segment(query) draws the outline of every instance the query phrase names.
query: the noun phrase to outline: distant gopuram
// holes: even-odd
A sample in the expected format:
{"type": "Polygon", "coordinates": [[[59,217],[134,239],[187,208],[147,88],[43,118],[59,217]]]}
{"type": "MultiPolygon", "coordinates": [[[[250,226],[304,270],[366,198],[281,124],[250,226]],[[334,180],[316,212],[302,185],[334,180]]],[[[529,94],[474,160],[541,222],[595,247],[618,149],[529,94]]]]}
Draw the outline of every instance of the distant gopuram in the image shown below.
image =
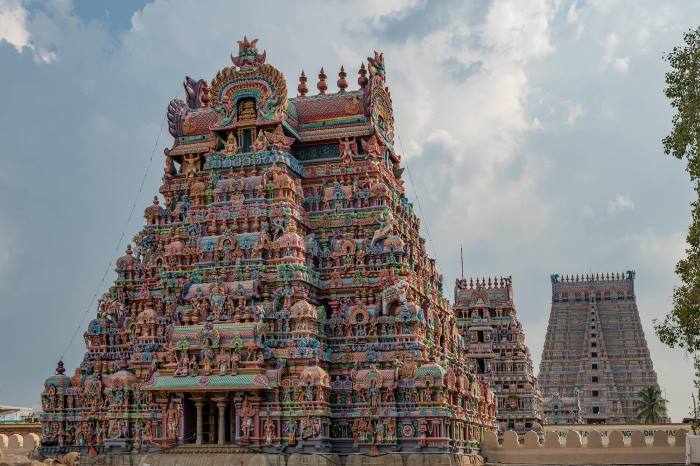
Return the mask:
{"type": "Polygon", "coordinates": [[[639,391],[657,382],[637,308],[634,289],[634,271],[624,273],[566,276],[552,275],[552,307],[538,377],[553,423],[559,423],[572,416],[587,424],[636,422],[635,402],[639,391]],[[580,412],[576,413],[556,400],[578,399],[580,403],[580,412]],[[554,410],[554,406],[566,409],[568,414],[554,410]]]}
{"type": "Polygon", "coordinates": [[[497,417],[500,431],[511,429],[521,432],[540,429],[542,421],[540,410],[541,396],[537,380],[533,374],[533,365],[530,352],[525,343],[525,334],[519,321],[513,299],[512,278],[492,278],[486,279],[457,279],[455,291],[455,312],[460,330],[465,339],[469,354],[476,370],[484,378],[496,395],[497,401],[497,417]]]}
{"type": "Polygon", "coordinates": [[[62,361],[42,393],[42,450],[48,454],[77,449],[90,453],[155,450],[184,444],[242,446],[270,452],[369,452],[407,451],[468,452],[478,447],[485,429],[494,429],[495,396],[470,369],[467,353],[450,302],[441,294],[442,279],[419,234],[420,222],[405,194],[399,157],[394,148],[394,120],[382,53],[377,53],[358,69],[357,87],[351,90],[344,68],[339,69],[336,92],[331,92],[322,68],[312,96],[304,72],[299,78],[297,98],[289,98],[285,78],[257,49],[256,40],[242,40],[232,65],[219,71],[211,82],[185,78],[186,101],[172,100],[166,116],[174,143],[166,152],[161,193],[145,211],[146,224],[116,264],[117,279],[101,300],[84,336],[87,352],[73,376],[66,375],[62,361]]]}

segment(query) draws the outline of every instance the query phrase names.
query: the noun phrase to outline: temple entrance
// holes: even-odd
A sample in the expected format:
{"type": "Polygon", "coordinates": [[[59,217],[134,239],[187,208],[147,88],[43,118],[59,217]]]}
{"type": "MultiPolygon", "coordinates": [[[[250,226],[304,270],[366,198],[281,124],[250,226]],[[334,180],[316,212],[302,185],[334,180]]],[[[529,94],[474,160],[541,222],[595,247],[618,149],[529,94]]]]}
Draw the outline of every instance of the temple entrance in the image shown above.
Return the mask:
{"type": "Polygon", "coordinates": [[[233,401],[221,396],[214,396],[196,395],[186,394],[183,400],[183,443],[207,445],[218,444],[218,445],[235,443],[234,413],[235,409],[233,401]]]}
{"type": "Polygon", "coordinates": [[[183,397],[183,443],[195,443],[196,437],[196,409],[193,400],[188,396],[183,397]]]}

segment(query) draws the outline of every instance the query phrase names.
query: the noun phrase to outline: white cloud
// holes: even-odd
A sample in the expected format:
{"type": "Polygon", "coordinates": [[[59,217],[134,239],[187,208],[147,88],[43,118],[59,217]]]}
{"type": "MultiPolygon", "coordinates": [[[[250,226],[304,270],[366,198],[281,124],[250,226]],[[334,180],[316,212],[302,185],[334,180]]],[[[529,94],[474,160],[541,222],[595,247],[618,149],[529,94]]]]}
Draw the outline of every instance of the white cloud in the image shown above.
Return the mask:
{"type": "Polygon", "coordinates": [[[579,17],[577,7],[577,2],[573,2],[568,8],[566,20],[567,18],[567,23],[571,24],[575,24],[579,21],[579,17]]]}
{"type": "Polygon", "coordinates": [[[619,57],[614,60],[613,65],[614,69],[619,72],[622,73],[626,73],[629,69],[629,61],[630,61],[629,57],[619,57]]]}
{"type": "Polygon", "coordinates": [[[605,37],[604,48],[604,54],[603,58],[604,62],[608,63],[612,61],[614,57],[617,47],[619,44],[619,39],[616,33],[610,33],[605,37]]]}
{"type": "Polygon", "coordinates": [[[594,211],[591,206],[583,206],[579,212],[579,216],[585,219],[590,219],[594,217],[595,216],[594,211]]]}
{"type": "Polygon", "coordinates": [[[591,0],[591,3],[595,9],[604,14],[611,14],[616,7],[620,3],[619,0],[591,0]]]}
{"type": "Polygon", "coordinates": [[[583,106],[579,103],[573,103],[569,102],[568,105],[568,110],[567,123],[572,126],[580,116],[583,115],[583,106]]]}
{"type": "Polygon", "coordinates": [[[56,53],[40,47],[36,47],[30,40],[31,36],[27,26],[27,20],[28,12],[20,2],[16,0],[0,0],[0,41],[5,41],[14,46],[18,53],[22,53],[24,47],[32,50],[36,63],[53,63],[56,59],[56,53]]]}
{"type": "Polygon", "coordinates": [[[42,48],[34,49],[35,53],[35,59],[39,59],[36,61],[40,61],[46,63],[51,63],[55,61],[57,57],[55,52],[48,51],[42,48]]]}
{"type": "Polygon", "coordinates": [[[21,53],[23,48],[29,46],[30,35],[26,26],[27,10],[21,5],[19,1],[13,0],[0,0],[0,41],[3,40],[14,46],[17,51],[21,53]]]}
{"type": "Polygon", "coordinates": [[[584,30],[584,26],[581,20],[580,14],[580,10],[578,8],[578,2],[575,1],[568,7],[566,19],[567,23],[576,26],[576,39],[580,38],[584,30]]]}
{"type": "Polygon", "coordinates": [[[615,198],[609,201],[607,207],[607,211],[609,216],[614,216],[626,210],[630,210],[634,209],[635,205],[633,201],[626,195],[617,194],[615,198]]]}
{"type": "Polygon", "coordinates": [[[484,38],[502,52],[504,51],[512,58],[516,60],[527,60],[548,55],[554,50],[550,40],[550,25],[555,9],[551,2],[541,1],[522,2],[510,0],[504,0],[495,2],[489,12],[483,33],[484,38]]]}
{"type": "Polygon", "coordinates": [[[620,41],[618,35],[615,33],[609,33],[606,37],[603,45],[604,51],[602,62],[604,67],[611,66],[616,71],[623,74],[629,70],[629,66],[630,58],[627,56],[621,57],[617,55],[617,51],[620,41]]]}
{"type": "Polygon", "coordinates": [[[545,173],[529,165],[528,156],[522,152],[525,135],[542,129],[542,123],[528,114],[526,107],[530,86],[527,69],[533,62],[554,52],[549,25],[556,7],[550,2],[497,1],[492,4],[483,23],[476,27],[466,22],[465,16],[455,12],[446,23],[421,38],[390,46],[385,52],[393,71],[389,77],[400,133],[420,137],[421,152],[412,152],[407,160],[417,186],[409,186],[412,198],[418,192],[429,211],[431,225],[450,224],[452,228],[432,230],[437,243],[473,242],[492,237],[495,230],[501,235],[512,233],[514,242],[521,242],[540,234],[550,212],[549,200],[540,198],[538,179],[545,173]],[[465,81],[445,74],[443,64],[447,59],[466,66],[479,61],[481,67],[465,81]],[[514,176],[504,177],[503,172],[515,166],[521,167],[514,176]],[[422,63],[421,73],[415,73],[415,63],[422,63]],[[440,93],[433,85],[440,82],[440,93]],[[395,96],[411,96],[408,100],[395,96]],[[415,176],[420,171],[427,176],[415,176]]]}

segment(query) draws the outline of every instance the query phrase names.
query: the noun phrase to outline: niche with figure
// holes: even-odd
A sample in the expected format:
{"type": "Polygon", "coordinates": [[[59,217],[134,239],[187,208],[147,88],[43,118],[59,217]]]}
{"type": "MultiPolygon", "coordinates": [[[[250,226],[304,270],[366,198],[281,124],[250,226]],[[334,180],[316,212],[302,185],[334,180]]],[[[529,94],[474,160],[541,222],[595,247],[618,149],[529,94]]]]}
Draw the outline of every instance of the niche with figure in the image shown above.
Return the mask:
{"type": "Polygon", "coordinates": [[[249,152],[254,139],[257,116],[256,102],[254,98],[244,98],[239,100],[237,107],[239,129],[238,130],[238,143],[242,152],[249,152]]]}

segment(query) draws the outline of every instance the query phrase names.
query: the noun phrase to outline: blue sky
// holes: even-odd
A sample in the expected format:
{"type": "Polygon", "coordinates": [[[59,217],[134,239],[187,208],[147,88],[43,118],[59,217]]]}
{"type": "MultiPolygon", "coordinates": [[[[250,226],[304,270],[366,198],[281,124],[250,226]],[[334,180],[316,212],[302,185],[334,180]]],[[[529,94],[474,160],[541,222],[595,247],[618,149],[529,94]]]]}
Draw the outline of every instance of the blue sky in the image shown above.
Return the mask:
{"type": "MultiPolygon", "coordinates": [[[[317,72],[323,65],[331,81],[342,63],[351,79],[360,63],[375,50],[384,50],[398,129],[410,175],[406,182],[411,199],[419,197],[429,248],[443,271],[448,296],[459,271],[459,245],[464,244],[465,276],[513,275],[516,301],[532,354],[538,366],[549,312],[551,274],[636,270],[638,303],[652,357],[675,421],[687,414],[692,386],[691,364],[683,352],[662,347],[650,325],[668,311],[676,278],[672,270],[683,252],[692,195],[683,164],[663,154],[660,141],[670,128],[671,110],[663,95],[665,65],[662,58],[700,18],[700,3],[693,1],[508,1],[476,2],[399,0],[383,2],[269,2],[269,8],[249,9],[235,2],[135,1],[36,1],[0,0],[0,84],[7,94],[0,110],[0,162],[0,375],[0,404],[37,405],[41,382],[51,372],[84,315],[94,315],[91,297],[106,290],[113,273],[101,284],[102,275],[113,257],[125,222],[136,197],[136,213],[127,227],[127,240],[140,229],[143,211],[159,187],[167,130],[158,141],[152,166],[148,164],[169,100],[181,94],[184,75],[212,79],[244,34],[259,38],[270,62],[283,71],[292,90],[303,67],[313,89],[317,72]],[[143,193],[136,193],[145,170],[149,170],[143,193]]],[[[83,356],[82,330],[64,356],[71,371],[83,356]]]]}

